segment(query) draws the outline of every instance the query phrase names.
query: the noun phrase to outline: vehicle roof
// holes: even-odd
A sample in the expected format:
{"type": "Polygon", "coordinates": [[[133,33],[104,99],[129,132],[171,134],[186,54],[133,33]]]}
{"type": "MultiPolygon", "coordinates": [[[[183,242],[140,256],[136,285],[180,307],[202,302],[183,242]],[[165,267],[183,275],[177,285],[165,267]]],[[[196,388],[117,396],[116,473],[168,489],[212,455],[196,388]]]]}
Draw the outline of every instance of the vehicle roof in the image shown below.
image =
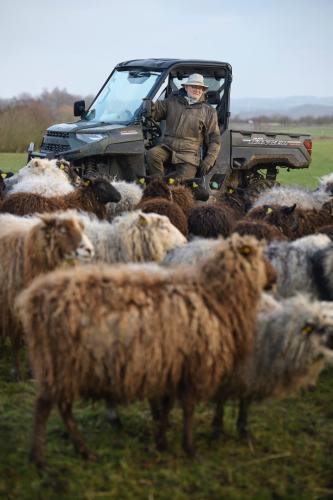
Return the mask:
{"type": "Polygon", "coordinates": [[[159,70],[167,69],[175,65],[182,64],[190,65],[213,66],[218,66],[226,68],[231,72],[232,71],[231,64],[219,61],[214,61],[191,59],[173,59],[169,58],[157,59],[151,58],[153,59],[140,59],[125,61],[117,64],[116,68],[133,67],[143,67],[147,69],[156,70],[161,69],[159,70]]]}

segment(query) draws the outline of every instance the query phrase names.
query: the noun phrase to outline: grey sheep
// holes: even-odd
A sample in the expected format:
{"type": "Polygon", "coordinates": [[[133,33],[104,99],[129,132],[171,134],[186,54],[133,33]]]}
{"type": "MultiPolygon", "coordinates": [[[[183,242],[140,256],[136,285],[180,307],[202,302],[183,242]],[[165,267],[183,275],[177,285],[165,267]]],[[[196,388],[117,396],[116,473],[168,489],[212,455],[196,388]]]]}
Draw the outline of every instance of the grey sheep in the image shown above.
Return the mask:
{"type": "Polygon", "coordinates": [[[283,397],[293,394],[304,387],[311,386],[315,384],[320,373],[328,363],[333,363],[333,310],[332,303],[313,301],[303,295],[300,295],[278,302],[271,297],[263,294],[261,310],[258,316],[254,350],[232,373],[228,380],[222,385],[217,398],[217,404],[215,416],[213,422],[213,433],[217,438],[223,430],[223,410],[225,402],[230,399],[240,400],[237,426],[240,437],[250,438],[247,419],[249,407],[253,401],[260,401],[273,397],[283,397]]]}

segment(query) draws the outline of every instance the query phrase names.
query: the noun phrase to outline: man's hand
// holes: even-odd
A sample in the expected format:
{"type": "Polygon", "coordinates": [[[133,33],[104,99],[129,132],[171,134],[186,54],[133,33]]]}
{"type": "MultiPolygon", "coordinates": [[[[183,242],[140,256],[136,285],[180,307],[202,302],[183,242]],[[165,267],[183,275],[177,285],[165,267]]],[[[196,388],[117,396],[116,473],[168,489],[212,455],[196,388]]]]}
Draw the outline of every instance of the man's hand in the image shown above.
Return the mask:
{"type": "Polygon", "coordinates": [[[203,159],[202,161],[201,159],[199,166],[197,170],[197,174],[195,174],[199,177],[202,177],[206,175],[207,175],[210,170],[209,164],[208,166],[203,159]]]}

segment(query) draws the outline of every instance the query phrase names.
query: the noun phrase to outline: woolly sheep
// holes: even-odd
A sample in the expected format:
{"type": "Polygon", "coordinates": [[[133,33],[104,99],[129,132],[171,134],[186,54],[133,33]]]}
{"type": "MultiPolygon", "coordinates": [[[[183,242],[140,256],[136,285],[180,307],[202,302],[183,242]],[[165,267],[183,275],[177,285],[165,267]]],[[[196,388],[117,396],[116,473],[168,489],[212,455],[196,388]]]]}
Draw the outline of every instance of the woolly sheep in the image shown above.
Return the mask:
{"type": "Polygon", "coordinates": [[[134,183],[130,183],[123,181],[113,181],[112,183],[116,190],[120,193],[121,197],[120,201],[116,203],[106,203],[107,220],[112,221],[114,217],[122,213],[134,210],[135,208],[141,200],[142,196],[142,190],[138,185],[134,183]]]}
{"type": "MultiPolygon", "coordinates": [[[[274,270],[263,256],[263,247],[252,238],[234,235],[227,241],[222,241],[213,259],[206,260],[193,274],[192,268],[172,272],[150,265],[89,266],[51,273],[37,280],[21,294],[17,302],[18,313],[24,327],[31,364],[39,386],[35,410],[35,419],[31,457],[38,466],[43,466],[43,436],[52,406],[56,404],[77,450],[84,456],[90,458],[91,454],[77,430],[72,411],[73,401],[78,395],[105,399],[114,404],[128,403],[136,399],[163,399],[169,396],[176,396],[180,399],[184,415],[184,448],[189,454],[194,452],[192,440],[193,412],[198,401],[212,397],[223,378],[228,375],[242,358],[251,351],[257,304],[263,288],[271,285],[275,278],[274,270]]],[[[162,448],[166,445],[165,433],[168,414],[165,407],[155,439],[162,448]]]]}
{"type": "Polygon", "coordinates": [[[199,236],[209,238],[216,238],[220,236],[226,237],[230,235],[235,220],[234,217],[234,213],[226,207],[220,206],[217,204],[210,204],[194,207],[190,212],[188,219],[188,228],[190,236],[199,236]]]}
{"type": "Polygon", "coordinates": [[[254,350],[232,373],[230,377],[222,386],[219,392],[217,407],[213,423],[215,438],[223,431],[223,405],[229,399],[240,399],[239,413],[237,424],[238,431],[241,437],[250,438],[247,420],[249,406],[254,401],[259,401],[272,397],[284,397],[294,393],[300,389],[315,384],[320,373],[327,363],[333,363],[333,310],[332,305],[328,303],[309,300],[306,296],[300,295],[278,302],[264,294],[261,311],[258,316],[254,350]]]}
{"type": "Polygon", "coordinates": [[[332,196],[329,192],[326,192],[322,189],[314,191],[307,190],[299,187],[283,186],[275,187],[262,193],[253,203],[253,208],[265,205],[270,205],[275,204],[287,206],[295,204],[300,208],[305,209],[315,209],[319,210],[325,202],[329,201],[332,196]]]}
{"type": "Polygon", "coordinates": [[[240,219],[235,225],[232,230],[232,232],[236,232],[241,235],[249,234],[254,236],[259,240],[265,239],[268,242],[275,240],[285,240],[287,239],[281,232],[278,228],[263,221],[257,220],[252,220],[240,219]]]}
{"type": "Polygon", "coordinates": [[[156,213],[162,215],[167,216],[172,224],[187,238],[188,232],[188,225],[187,218],[185,214],[181,208],[175,203],[164,198],[161,197],[153,198],[142,199],[136,208],[146,213],[156,213]]]}
{"type": "Polygon", "coordinates": [[[331,211],[327,209],[326,204],[319,210],[314,209],[310,210],[299,208],[297,208],[295,204],[291,206],[271,205],[265,205],[251,209],[248,213],[246,219],[263,220],[268,223],[279,228],[282,233],[289,239],[296,239],[311,234],[315,233],[318,228],[324,225],[332,223],[333,217],[331,211]]]}
{"type": "Polygon", "coordinates": [[[91,219],[87,216],[79,216],[85,225],[85,232],[94,245],[95,251],[95,259],[104,261],[108,263],[123,262],[133,262],[156,261],[162,260],[168,251],[176,247],[184,245],[187,241],[183,235],[176,227],[172,225],[168,217],[153,213],[149,213],[145,214],[140,211],[135,211],[122,214],[114,219],[112,224],[91,219]]]}
{"type": "Polygon", "coordinates": [[[85,179],[83,185],[77,188],[74,192],[61,196],[45,198],[37,194],[29,193],[17,193],[9,196],[4,200],[0,206],[0,212],[4,212],[19,215],[27,215],[35,213],[52,212],[59,210],[76,209],[95,213],[101,219],[106,218],[106,210],[105,205],[110,202],[118,202],[121,198],[119,192],[106,180],[102,178],[96,178],[92,179],[85,179]]]}
{"type": "Polygon", "coordinates": [[[317,285],[314,279],[313,266],[313,258],[317,251],[331,246],[331,240],[327,235],[319,234],[317,235],[312,235],[301,238],[292,242],[271,242],[268,246],[265,253],[267,257],[277,271],[278,278],[277,281],[277,294],[282,297],[291,297],[297,292],[302,292],[310,294],[314,297],[318,297],[317,285]]]}
{"type": "Polygon", "coordinates": [[[196,238],[183,246],[175,248],[167,253],[161,264],[165,266],[191,265],[195,266],[199,264],[204,259],[212,256],[220,245],[222,238],[215,239],[203,238],[196,238]]]}
{"type": "Polygon", "coordinates": [[[16,368],[18,369],[18,362],[17,353],[22,341],[21,330],[14,314],[14,300],[19,291],[28,285],[36,276],[54,269],[68,260],[90,260],[93,256],[94,251],[91,242],[83,233],[83,226],[81,222],[72,216],[60,218],[56,215],[46,214],[40,216],[39,223],[35,223],[28,228],[21,230],[17,226],[15,231],[2,234],[0,238],[0,282],[1,322],[0,337],[10,336],[14,352],[16,368]]]}

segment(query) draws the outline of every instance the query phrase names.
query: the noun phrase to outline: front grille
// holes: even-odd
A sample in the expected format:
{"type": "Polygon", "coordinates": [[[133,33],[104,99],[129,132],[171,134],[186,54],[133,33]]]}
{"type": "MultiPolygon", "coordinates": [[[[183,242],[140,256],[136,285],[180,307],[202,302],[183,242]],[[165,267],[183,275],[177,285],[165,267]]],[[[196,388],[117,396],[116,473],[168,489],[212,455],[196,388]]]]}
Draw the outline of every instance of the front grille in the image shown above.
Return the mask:
{"type": "Polygon", "coordinates": [[[47,131],[46,134],[48,136],[57,137],[68,138],[69,136],[69,132],[53,131],[47,131]]]}
{"type": "Polygon", "coordinates": [[[41,151],[48,151],[56,153],[62,152],[70,150],[70,146],[69,145],[57,144],[47,143],[43,143],[41,147],[41,151]]]}

